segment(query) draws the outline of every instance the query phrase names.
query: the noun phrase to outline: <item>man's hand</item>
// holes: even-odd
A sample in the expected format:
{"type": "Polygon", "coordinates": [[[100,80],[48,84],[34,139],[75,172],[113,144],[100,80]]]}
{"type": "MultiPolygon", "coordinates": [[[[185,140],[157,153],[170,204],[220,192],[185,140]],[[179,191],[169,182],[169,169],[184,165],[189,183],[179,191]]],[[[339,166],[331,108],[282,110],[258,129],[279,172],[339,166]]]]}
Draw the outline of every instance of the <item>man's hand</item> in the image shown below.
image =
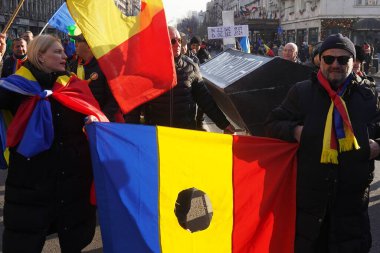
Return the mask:
{"type": "Polygon", "coordinates": [[[87,116],[85,119],[85,123],[86,125],[94,122],[98,122],[98,120],[95,116],[91,115],[87,116]]]}
{"type": "Polygon", "coordinates": [[[229,124],[224,130],[224,133],[227,134],[233,134],[237,131],[236,130],[233,125],[229,124]]]}
{"type": "Polygon", "coordinates": [[[369,158],[370,160],[374,159],[380,155],[380,147],[378,143],[371,139],[369,139],[370,153],[370,158],[369,158]]]}
{"type": "Polygon", "coordinates": [[[296,142],[300,143],[301,135],[303,130],[303,126],[297,125],[294,130],[294,138],[298,141],[296,142]]]}

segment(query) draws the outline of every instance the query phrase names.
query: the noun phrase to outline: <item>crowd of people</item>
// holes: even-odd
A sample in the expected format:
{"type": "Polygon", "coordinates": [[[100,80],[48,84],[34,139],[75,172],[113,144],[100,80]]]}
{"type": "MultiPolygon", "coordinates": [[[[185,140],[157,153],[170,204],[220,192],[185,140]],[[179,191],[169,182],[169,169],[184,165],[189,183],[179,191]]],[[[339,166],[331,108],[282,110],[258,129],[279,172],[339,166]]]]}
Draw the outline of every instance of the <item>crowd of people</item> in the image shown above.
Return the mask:
{"type": "Polygon", "coordinates": [[[82,126],[95,121],[106,121],[169,126],[190,129],[200,129],[201,120],[196,119],[197,108],[209,116],[226,133],[234,133],[235,129],[214,101],[203,81],[199,69],[199,65],[211,57],[195,38],[192,45],[192,59],[182,53],[182,39],[178,31],[173,27],[168,28],[174,58],[177,77],[177,84],[174,88],[125,115],[122,114],[105,77],[83,34],[69,37],[75,42],[75,53],[68,58],[69,42],[50,35],[41,35],[33,38],[30,33],[12,40],[10,54],[6,54],[6,35],[0,34],[0,50],[3,62],[0,85],[0,109],[10,111],[13,115],[13,120],[8,127],[7,138],[9,149],[9,168],[6,182],[4,214],[3,252],[41,252],[47,235],[57,232],[62,252],[79,252],[92,240],[95,230],[95,206],[90,203],[91,184],[93,179],[88,145],[82,126]],[[59,99],[62,95],[70,97],[75,93],[76,89],[93,114],[88,115],[88,110],[82,110],[76,106],[71,106],[59,99]],[[38,132],[28,126],[30,121],[43,123],[42,131],[38,132]],[[65,93],[65,86],[70,87],[70,92],[65,93]],[[32,145],[27,141],[40,144],[32,145]],[[81,80],[86,83],[77,84],[81,80]]]}
{"type": "MultiPolygon", "coordinates": [[[[58,232],[62,252],[79,253],[94,237],[96,218],[96,207],[90,203],[91,184],[93,179],[88,144],[82,125],[97,121],[105,121],[168,126],[189,129],[201,130],[204,112],[224,133],[233,134],[236,130],[216,104],[206,87],[199,69],[200,65],[210,60],[211,56],[202,40],[197,35],[189,40],[175,28],[168,26],[168,32],[173,54],[177,79],[177,85],[166,93],[144,104],[127,114],[123,115],[111,91],[106,78],[83,35],[70,36],[75,46],[74,53],[67,40],[62,41],[51,35],[32,36],[31,32],[12,40],[10,55],[6,54],[6,36],[0,33],[0,51],[3,61],[0,84],[0,109],[11,111],[14,116],[12,123],[8,126],[9,150],[9,169],[6,183],[4,217],[3,252],[41,252],[47,235],[58,232]],[[78,98],[91,109],[91,113],[63,102],[61,96],[71,97],[73,92],[65,93],[65,86],[70,86],[72,90],[80,89],[83,96],[78,98]],[[43,122],[43,132],[28,128],[27,121],[43,122]]],[[[371,247],[371,237],[368,213],[369,186],[373,178],[374,159],[380,159],[380,103],[373,79],[367,76],[368,48],[354,45],[347,37],[336,34],[313,46],[308,54],[301,56],[297,44],[289,43],[273,54],[298,64],[307,64],[314,70],[310,79],[294,85],[281,105],[272,111],[267,120],[268,137],[299,143],[297,183],[297,215],[295,245],[295,252],[304,253],[340,252],[351,253],[368,253],[371,247]]]]}

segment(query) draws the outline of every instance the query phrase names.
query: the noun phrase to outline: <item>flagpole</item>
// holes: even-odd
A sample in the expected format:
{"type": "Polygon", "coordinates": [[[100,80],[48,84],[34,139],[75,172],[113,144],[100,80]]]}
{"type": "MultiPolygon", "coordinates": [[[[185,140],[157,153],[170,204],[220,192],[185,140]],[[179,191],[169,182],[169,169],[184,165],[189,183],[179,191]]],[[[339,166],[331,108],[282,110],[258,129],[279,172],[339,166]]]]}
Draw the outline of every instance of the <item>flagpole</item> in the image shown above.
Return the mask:
{"type": "Polygon", "coordinates": [[[25,0],[21,0],[18,5],[11,17],[7,24],[6,25],[2,32],[4,34],[6,34],[11,26],[18,13],[22,6],[25,0]]]}
{"type": "MultiPolygon", "coordinates": [[[[51,17],[46,24],[42,29],[39,34],[40,36],[42,34],[49,24],[49,23],[51,19],[51,17]]],[[[62,4],[58,10],[57,10],[55,14],[53,14],[53,16],[63,8],[64,4],[62,4]]]]}
{"type": "Polygon", "coordinates": [[[49,24],[49,22],[47,22],[45,26],[44,26],[39,34],[40,36],[42,34],[45,29],[46,29],[49,24]]]}

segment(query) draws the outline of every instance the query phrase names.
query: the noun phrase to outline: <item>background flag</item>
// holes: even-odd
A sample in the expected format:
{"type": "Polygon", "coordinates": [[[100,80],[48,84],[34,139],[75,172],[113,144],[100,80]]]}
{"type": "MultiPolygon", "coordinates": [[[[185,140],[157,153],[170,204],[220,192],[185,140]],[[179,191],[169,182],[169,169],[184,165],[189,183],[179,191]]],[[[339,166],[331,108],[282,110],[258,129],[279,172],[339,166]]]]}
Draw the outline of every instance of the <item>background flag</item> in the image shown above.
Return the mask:
{"type": "Polygon", "coordinates": [[[243,37],[241,37],[239,42],[241,47],[242,51],[246,53],[250,53],[251,52],[250,49],[250,44],[249,40],[247,36],[243,37]]]}
{"type": "Polygon", "coordinates": [[[75,22],[68,11],[66,3],[63,3],[62,5],[50,19],[48,22],[49,25],[67,34],[69,33],[69,31],[68,27],[73,26],[75,26],[75,22]]]}
{"type": "Polygon", "coordinates": [[[119,253],[123,252],[206,253],[214,252],[253,253],[293,253],[295,228],[296,145],[273,139],[253,137],[243,137],[170,128],[109,123],[95,123],[87,126],[94,170],[98,209],[103,241],[104,252],[119,253]],[[207,199],[200,191],[208,195],[207,199]],[[200,226],[206,223],[210,226],[200,226]]]}
{"type": "Polygon", "coordinates": [[[163,5],[161,0],[141,0],[141,13],[137,16],[124,16],[112,0],[67,0],[68,9],[82,32],[97,59],[102,70],[106,76],[112,92],[123,112],[127,112],[139,105],[158,96],[172,87],[176,84],[176,78],[174,64],[163,5]]]}

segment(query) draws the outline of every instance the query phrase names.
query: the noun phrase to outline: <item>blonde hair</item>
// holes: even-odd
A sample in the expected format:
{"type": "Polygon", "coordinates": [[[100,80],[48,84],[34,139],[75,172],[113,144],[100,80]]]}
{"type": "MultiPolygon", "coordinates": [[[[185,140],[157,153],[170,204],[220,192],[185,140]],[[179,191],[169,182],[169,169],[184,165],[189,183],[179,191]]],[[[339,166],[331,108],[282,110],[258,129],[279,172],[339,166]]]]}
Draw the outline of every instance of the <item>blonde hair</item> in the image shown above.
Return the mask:
{"type": "Polygon", "coordinates": [[[56,42],[57,42],[61,43],[59,39],[53,36],[49,35],[40,35],[36,37],[28,44],[27,54],[28,58],[28,61],[38,69],[42,71],[46,71],[46,69],[43,65],[39,58],[40,55],[46,53],[47,50],[56,42]]]}

